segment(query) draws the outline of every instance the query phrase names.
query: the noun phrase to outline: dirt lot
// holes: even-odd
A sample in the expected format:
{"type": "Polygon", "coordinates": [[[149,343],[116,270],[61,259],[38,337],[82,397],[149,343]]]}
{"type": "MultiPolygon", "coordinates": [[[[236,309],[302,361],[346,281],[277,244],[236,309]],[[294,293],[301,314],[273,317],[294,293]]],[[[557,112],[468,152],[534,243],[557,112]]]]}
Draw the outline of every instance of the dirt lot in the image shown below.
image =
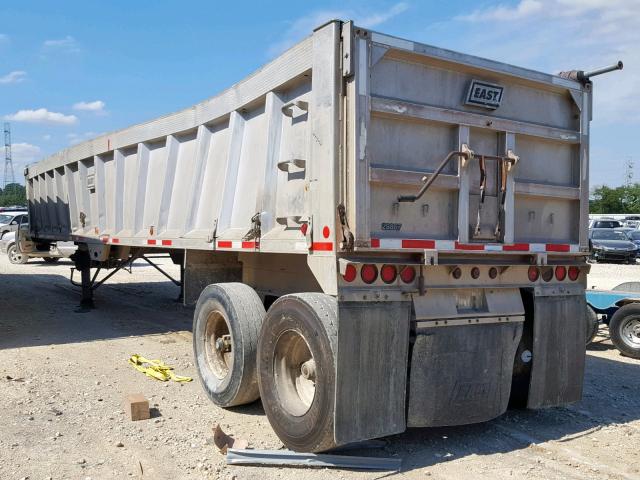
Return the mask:
{"type": "MultiPolygon", "coordinates": [[[[230,410],[218,409],[207,400],[197,380],[189,384],[163,383],[145,377],[126,363],[133,352],[160,359],[176,367],[176,373],[196,377],[191,350],[191,310],[175,302],[177,288],[149,266],[135,265],[132,276],[122,271],[97,292],[97,309],[88,313],[77,313],[78,294],[68,282],[69,262],[51,266],[35,260],[26,265],[14,266],[0,255],[0,479],[107,479],[138,478],[161,479],[205,478],[242,479],[311,478],[382,478],[388,474],[346,471],[308,470],[230,466],[210,443],[212,425],[218,422],[230,433],[248,439],[251,447],[277,449],[282,446],[270,427],[259,403],[230,410]],[[141,391],[155,407],[153,419],[131,423],[125,416],[121,406],[124,395],[141,391]]],[[[396,456],[403,460],[402,478],[432,478],[625,479],[640,478],[640,362],[620,356],[605,336],[599,336],[588,352],[584,397],[578,405],[541,411],[513,411],[489,423],[455,428],[415,429],[388,439],[384,450],[357,451],[353,454],[396,456]]],[[[640,266],[594,266],[590,283],[603,287],[638,278],[640,266]]]]}

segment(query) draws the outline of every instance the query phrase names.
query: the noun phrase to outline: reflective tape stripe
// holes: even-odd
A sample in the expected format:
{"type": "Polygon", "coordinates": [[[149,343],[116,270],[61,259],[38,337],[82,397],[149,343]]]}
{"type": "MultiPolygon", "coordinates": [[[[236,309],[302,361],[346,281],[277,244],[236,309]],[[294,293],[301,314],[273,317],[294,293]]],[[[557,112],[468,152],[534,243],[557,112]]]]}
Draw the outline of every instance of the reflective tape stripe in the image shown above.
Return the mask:
{"type": "Polygon", "coordinates": [[[409,239],[382,239],[372,238],[370,242],[371,248],[392,249],[435,249],[439,251],[474,251],[497,252],[556,252],[563,253],[568,252],[579,253],[579,245],[561,244],[525,243],[505,244],[461,243],[457,241],[445,240],[409,239]]]}
{"type": "Polygon", "coordinates": [[[528,251],[530,247],[531,246],[527,243],[516,243],[518,244],[503,245],[503,251],[528,251]]]}
{"type": "Polygon", "coordinates": [[[546,251],[549,252],[569,252],[571,247],[567,244],[546,244],[546,251]]]}
{"type": "Polygon", "coordinates": [[[222,240],[218,240],[217,243],[217,247],[222,249],[249,250],[254,250],[257,246],[257,242],[253,241],[238,241],[222,240]]]}
{"type": "Polygon", "coordinates": [[[474,251],[482,251],[486,248],[484,244],[462,244],[458,242],[455,242],[455,249],[457,250],[474,251]]]}
{"type": "Polygon", "coordinates": [[[436,248],[436,242],[433,240],[413,240],[409,239],[405,240],[403,238],[402,243],[402,248],[413,248],[432,249],[436,248]]]}
{"type": "Polygon", "coordinates": [[[333,243],[331,242],[313,242],[312,245],[312,250],[317,251],[332,251],[333,249],[333,243]]]}

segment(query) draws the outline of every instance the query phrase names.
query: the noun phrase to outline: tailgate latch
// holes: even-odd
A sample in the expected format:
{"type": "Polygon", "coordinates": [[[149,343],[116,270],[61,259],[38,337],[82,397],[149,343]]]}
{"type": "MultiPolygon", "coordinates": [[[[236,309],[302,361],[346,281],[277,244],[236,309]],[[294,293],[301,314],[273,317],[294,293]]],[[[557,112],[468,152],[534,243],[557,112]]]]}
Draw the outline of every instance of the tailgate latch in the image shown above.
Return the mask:
{"type": "Polygon", "coordinates": [[[340,245],[341,249],[345,250],[349,252],[353,250],[354,242],[354,236],[350,230],[346,216],[346,210],[343,204],[338,204],[337,209],[341,226],[342,234],[343,238],[340,245]]]}

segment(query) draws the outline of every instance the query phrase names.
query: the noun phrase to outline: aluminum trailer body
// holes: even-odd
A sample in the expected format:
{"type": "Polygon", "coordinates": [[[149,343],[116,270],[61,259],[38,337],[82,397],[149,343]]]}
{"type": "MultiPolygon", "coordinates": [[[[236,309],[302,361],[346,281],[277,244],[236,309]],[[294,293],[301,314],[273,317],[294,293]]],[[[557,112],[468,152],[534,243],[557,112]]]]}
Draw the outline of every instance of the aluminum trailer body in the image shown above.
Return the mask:
{"type": "Polygon", "coordinates": [[[204,388],[217,405],[231,406],[261,398],[272,426],[289,449],[319,451],[354,441],[398,433],[411,426],[453,425],[485,421],[503,414],[510,404],[536,408],[567,404],[581,399],[585,354],[584,326],[588,211],[588,146],[592,85],[425,45],[333,20],[246,79],[217,96],[185,110],[76,145],[28,168],[26,174],[32,236],[41,240],[73,240],[80,246],[76,259],[90,296],[88,271],[148,251],[168,251],[184,266],[184,302],[197,302],[194,318],[194,352],[204,388]]]}

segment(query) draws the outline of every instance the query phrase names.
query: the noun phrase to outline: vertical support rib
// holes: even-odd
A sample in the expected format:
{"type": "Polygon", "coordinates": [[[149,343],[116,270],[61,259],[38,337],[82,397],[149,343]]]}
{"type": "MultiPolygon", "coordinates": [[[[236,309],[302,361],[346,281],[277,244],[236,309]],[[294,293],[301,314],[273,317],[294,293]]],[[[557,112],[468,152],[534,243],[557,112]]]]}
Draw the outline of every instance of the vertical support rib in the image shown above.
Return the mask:
{"type": "Polygon", "coordinates": [[[369,65],[370,45],[367,39],[358,37],[355,50],[356,71],[355,120],[352,124],[354,129],[352,133],[354,141],[356,178],[364,188],[356,186],[356,192],[351,193],[353,199],[354,194],[361,199],[355,203],[357,211],[355,212],[355,229],[356,241],[367,241],[371,235],[370,214],[371,203],[370,194],[370,185],[368,181],[369,171],[369,159],[367,153],[367,139],[370,122],[370,78],[369,65]]]}
{"type": "MultiPolygon", "coordinates": [[[[515,227],[515,171],[518,165],[514,165],[507,174],[506,191],[504,210],[504,243],[510,244],[514,243],[515,227]]],[[[517,154],[516,149],[516,138],[514,133],[505,132],[500,135],[500,150],[499,155],[506,156],[508,151],[511,150],[517,154]]]]}
{"type": "Polygon", "coordinates": [[[125,159],[123,153],[120,149],[114,150],[115,174],[115,213],[114,218],[115,222],[114,229],[114,234],[121,231],[123,228],[124,206],[124,185],[125,167],[124,163],[125,159]]]}
{"type": "Polygon", "coordinates": [[[179,147],[179,143],[175,136],[169,134],[167,137],[165,150],[167,157],[166,165],[163,188],[160,204],[160,208],[157,233],[160,233],[166,230],[167,226],[171,201],[175,179],[179,147]]]}
{"type": "Polygon", "coordinates": [[[50,175],[48,171],[44,175],[47,199],[47,226],[46,230],[49,232],[54,232],[54,226],[58,225],[57,216],[57,212],[55,206],[55,180],[54,175],[50,175]]]}
{"type": "Polygon", "coordinates": [[[186,233],[194,229],[197,217],[200,201],[209,151],[211,143],[212,132],[206,125],[200,125],[197,134],[195,162],[191,184],[191,195],[188,202],[187,211],[185,217],[185,224],[183,230],[186,233]]]}
{"type": "Polygon", "coordinates": [[[85,226],[80,222],[80,226],[82,233],[86,233],[86,228],[92,223],[92,215],[90,201],[90,196],[87,184],[88,180],[88,170],[86,162],[81,160],[78,164],[79,184],[80,191],[78,196],[79,200],[79,205],[78,220],[80,221],[80,214],[83,213],[85,220],[85,226]]]}
{"type": "MultiPolygon", "coordinates": [[[[459,156],[458,164],[459,188],[458,211],[458,241],[462,243],[468,243],[469,239],[469,193],[470,189],[469,180],[469,175],[463,158],[459,156]]],[[[458,130],[457,150],[461,151],[463,143],[469,145],[469,140],[470,134],[468,126],[459,125],[458,130]]]]}
{"type": "Polygon", "coordinates": [[[579,243],[581,251],[588,251],[589,243],[588,237],[589,207],[589,133],[591,116],[592,96],[592,89],[584,92],[582,97],[581,126],[579,161],[580,163],[580,205],[579,238],[579,243]]]}
{"type": "Polygon", "coordinates": [[[267,117],[267,146],[264,181],[264,191],[258,193],[256,211],[265,212],[261,219],[262,227],[263,232],[267,232],[274,227],[274,220],[276,208],[276,203],[278,170],[277,166],[280,156],[280,148],[282,129],[282,107],[284,103],[281,97],[274,92],[269,92],[266,97],[265,113],[267,117]]]}
{"type": "Polygon", "coordinates": [[[68,205],[67,194],[64,183],[63,174],[64,170],[56,168],[53,171],[54,175],[55,191],[55,202],[54,207],[56,211],[56,229],[58,233],[69,233],[70,228],[68,224],[68,214],[64,207],[68,205]]]}
{"type": "Polygon", "coordinates": [[[230,113],[229,130],[229,145],[225,177],[225,183],[221,207],[221,216],[218,225],[218,232],[222,232],[230,226],[233,210],[233,205],[237,183],[238,170],[241,155],[245,121],[244,117],[237,110],[230,113]]]}
{"type": "Polygon", "coordinates": [[[93,224],[99,228],[98,234],[101,234],[105,228],[106,222],[106,194],[105,190],[106,184],[105,171],[104,162],[100,156],[94,156],[95,180],[95,188],[97,211],[97,225],[93,224]]]}
{"type": "Polygon", "coordinates": [[[78,230],[80,226],[79,221],[79,211],[78,207],[79,203],[75,186],[75,182],[74,173],[70,167],[70,163],[64,166],[66,183],[67,183],[68,200],[70,224],[71,233],[72,233],[78,230]]]}
{"type": "Polygon", "coordinates": [[[134,216],[134,222],[133,229],[134,235],[138,234],[142,229],[144,216],[148,174],[148,169],[150,153],[148,146],[144,143],[139,143],[137,151],[137,182],[134,207],[135,211],[134,216]]]}

